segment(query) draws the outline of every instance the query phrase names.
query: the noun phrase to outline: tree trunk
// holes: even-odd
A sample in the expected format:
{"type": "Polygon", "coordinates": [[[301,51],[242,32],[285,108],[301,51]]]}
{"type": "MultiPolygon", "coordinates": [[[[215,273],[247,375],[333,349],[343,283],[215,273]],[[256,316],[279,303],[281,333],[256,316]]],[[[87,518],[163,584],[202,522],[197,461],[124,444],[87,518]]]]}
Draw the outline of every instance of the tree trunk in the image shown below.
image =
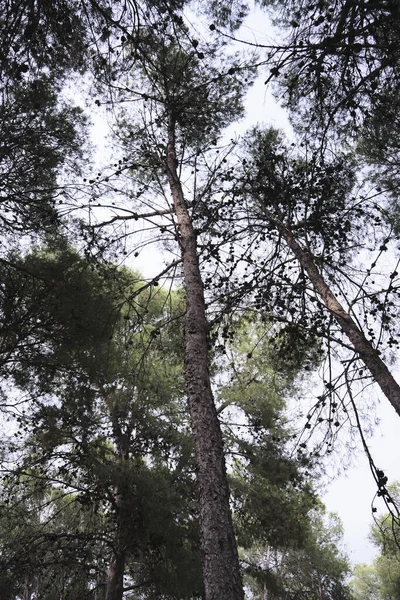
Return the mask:
{"type": "Polygon", "coordinates": [[[120,540],[118,539],[120,536],[120,532],[117,532],[114,551],[108,570],[106,596],[106,600],[122,600],[123,596],[123,580],[125,568],[126,553],[124,551],[121,547],[120,540]]]}
{"type": "Polygon", "coordinates": [[[312,254],[307,250],[301,247],[290,230],[281,223],[277,226],[284,235],[288,245],[308,275],[316,291],[320,295],[328,310],[336,320],[358,354],[400,417],[400,387],[379,355],[378,351],[365,336],[349,313],[344,309],[319,271],[312,254]]]}
{"type": "Polygon", "coordinates": [[[23,593],[22,600],[31,600],[31,588],[30,579],[28,575],[26,575],[23,587],[23,593]]]}
{"type": "Polygon", "coordinates": [[[197,472],[197,480],[199,503],[201,543],[203,560],[203,577],[205,588],[206,600],[243,600],[244,596],[240,573],[239,562],[229,503],[229,490],[227,480],[222,437],[211,388],[208,366],[208,352],[207,325],[203,285],[200,272],[196,236],[186,205],[181,184],[177,172],[177,161],[175,143],[175,122],[172,116],[169,122],[166,164],[167,174],[177,219],[186,293],[185,344],[185,375],[192,426],[197,472]]]}
{"type": "MultiPolygon", "coordinates": [[[[117,529],[115,535],[113,553],[108,569],[107,578],[107,587],[105,600],[123,600],[123,582],[125,569],[127,549],[127,537],[129,530],[129,522],[130,516],[126,504],[126,499],[120,489],[116,487],[115,492],[116,512],[116,523],[117,529]]],[[[130,447],[130,439],[128,434],[123,434],[119,426],[117,421],[113,421],[113,432],[117,455],[119,461],[128,461],[130,457],[129,451],[130,447]]]]}
{"type": "MultiPolygon", "coordinates": [[[[267,544],[265,554],[265,570],[269,570],[270,566],[270,553],[271,549],[269,544],[267,544]]],[[[263,591],[263,600],[268,600],[269,595],[268,590],[268,589],[265,583],[264,582],[263,591]]]]}

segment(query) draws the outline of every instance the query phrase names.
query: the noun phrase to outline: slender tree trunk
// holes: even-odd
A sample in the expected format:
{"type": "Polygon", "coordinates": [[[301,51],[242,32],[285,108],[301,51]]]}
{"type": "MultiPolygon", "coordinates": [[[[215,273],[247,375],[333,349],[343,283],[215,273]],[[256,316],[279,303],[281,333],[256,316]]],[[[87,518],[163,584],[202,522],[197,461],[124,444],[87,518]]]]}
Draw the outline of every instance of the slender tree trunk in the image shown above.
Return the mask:
{"type": "MultiPolygon", "coordinates": [[[[266,545],[265,556],[265,569],[269,571],[270,563],[270,553],[271,549],[269,544],[266,545]]],[[[263,596],[263,600],[268,600],[269,595],[268,590],[268,589],[265,583],[264,582],[263,596]]]]}
{"type": "Polygon", "coordinates": [[[23,595],[22,600],[31,600],[31,587],[30,580],[29,576],[25,576],[25,579],[23,589],[23,595]]]}
{"type": "MultiPolygon", "coordinates": [[[[117,486],[115,490],[116,508],[117,512],[116,519],[116,525],[117,529],[115,534],[113,554],[108,568],[106,596],[105,600],[123,600],[123,583],[127,553],[127,537],[129,529],[129,522],[130,518],[123,492],[117,486]]],[[[121,430],[117,422],[113,422],[113,432],[117,454],[119,461],[125,461],[129,460],[129,436],[122,434],[121,430]]]]}
{"type": "Polygon", "coordinates": [[[175,122],[172,116],[169,123],[166,165],[168,179],[173,199],[178,226],[186,294],[185,342],[185,373],[197,468],[197,480],[199,500],[201,541],[203,560],[203,576],[206,596],[206,600],[243,600],[244,596],[240,573],[237,549],[229,503],[229,490],[227,480],[222,437],[211,388],[208,366],[207,322],[205,310],[204,291],[201,277],[197,252],[197,242],[191,219],[187,209],[180,181],[177,172],[177,161],[175,145],[175,122]]]}
{"type": "Polygon", "coordinates": [[[122,600],[123,596],[123,580],[125,568],[126,554],[120,543],[120,532],[118,532],[115,539],[115,548],[108,570],[108,575],[106,595],[106,600],[122,600]]]}
{"type": "Polygon", "coordinates": [[[284,235],[288,245],[308,275],[316,291],[320,295],[328,310],[333,316],[372,375],[400,417],[400,387],[379,355],[378,351],[365,336],[352,317],[340,303],[318,269],[313,256],[309,251],[301,247],[290,230],[280,223],[279,228],[284,235]]]}

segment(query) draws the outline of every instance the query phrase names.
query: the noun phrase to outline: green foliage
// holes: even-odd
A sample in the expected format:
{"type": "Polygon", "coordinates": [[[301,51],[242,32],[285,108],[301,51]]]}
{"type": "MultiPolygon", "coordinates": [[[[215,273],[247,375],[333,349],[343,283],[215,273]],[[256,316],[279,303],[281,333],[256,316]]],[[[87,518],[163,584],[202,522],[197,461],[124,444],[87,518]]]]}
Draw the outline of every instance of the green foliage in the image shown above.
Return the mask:
{"type": "Polygon", "coordinates": [[[17,3],[2,0],[0,10],[0,35],[2,42],[0,53],[0,200],[1,212],[0,227],[3,236],[24,235],[34,231],[36,235],[53,230],[59,225],[59,216],[56,205],[69,194],[60,186],[62,174],[70,178],[79,172],[85,146],[84,132],[86,123],[82,110],[67,101],[63,90],[66,74],[72,71],[82,72],[87,56],[85,19],[76,2],[68,0],[58,0],[51,2],[23,0],[17,3]]]}
{"type": "Polygon", "coordinates": [[[212,0],[202,4],[202,10],[212,21],[210,28],[213,32],[216,28],[233,32],[238,29],[243,22],[249,11],[249,7],[246,3],[238,1],[231,2],[212,0]]]}
{"type": "Polygon", "coordinates": [[[360,134],[357,149],[361,157],[367,164],[371,172],[372,180],[381,196],[384,204],[388,206],[388,211],[383,213],[392,226],[397,237],[400,231],[400,213],[398,201],[398,192],[400,180],[400,147],[399,143],[400,123],[399,117],[400,101],[400,90],[387,85],[381,92],[376,101],[376,109],[365,118],[360,134]]]}
{"type": "Polygon", "coordinates": [[[249,314],[237,320],[232,329],[232,337],[226,349],[226,363],[222,362],[223,380],[218,390],[219,410],[227,442],[227,454],[232,457],[232,468],[229,478],[234,507],[234,517],[240,546],[248,549],[257,543],[266,543],[276,548],[300,546],[309,533],[310,524],[306,515],[313,509],[317,500],[312,485],[312,458],[302,451],[294,457],[289,444],[293,432],[284,415],[287,399],[301,393],[297,386],[296,377],[302,367],[280,371],[275,368],[273,340],[265,332],[264,324],[253,315],[249,314]]]}
{"type": "Polygon", "coordinates": [[[66,69],[70,68],[81,69],[85,52],[86,30],[76,3],[68,0],[56,0],[50,3],[41,1],[33,3],[25,0],[17,3],[3,1],[1,5],[0,26],[0,34],[3,42],[0,57],[0,66],[1,72],[11,78],[22,79],[24,74],[30,70],[35,71],[39,69],[50,68],[52,72],[60,75],[66,69]]]}
{"type": "Polygon", "coordinates": [[[58,369],[73,372],[76,378],[80,375],[76,364],[78,355],[81,365],[88,370],[95,367],[92,356],[95,348],[99,350],[98,359],[102,350],[106,353],[104,341],[110,336],[115,325],[116,313],[116,286],[110,279],[108,285],[102,274],[93,271],[90,262],[81,259],[76,252],[61,247],[48,251],[36,251],[22,258],[12,254],[5,260],[1,260],[2,282],[1,306],[3,341],[2,352],[3,375],[12,375],[20,385],[26,386],[40,378],[42,386],[53,381],[58,369]]]}
{"type": "MultiPolygon", "coordinates": [[[[394,519],[391,515],[387,514],[377,518],[371,530],[371,539],[380,552],[371,565],[356,565],[353,574],[351,585],[355,600],[363,598],[367,600],[391,600],[400,596],[400,528],[398,519],[394,519]]],[[[393,501],[397,506],[400,498],[400,484],[396,482],[387,487],[393,501]]]]}
{"type": "MultiPolygon", "coordinates": [[[[189,31],[184,29],[179,39],[174,39],[170,24],[166,22],[161,26],[147,31],[142,41],[146,54],[138,60],[134,68],[135,77],[131,85],[135,97],[141,99],[141,110],[139,114],[129,109],[119,109],[119,136],[129,156],[129,165],[134,160],[135,176],[145,176],[151,183],[152,189],[157,189],[155,184],[165,173],[166,150],[172,122],[175,130],[177,159],[179,164],[198,169],[204,164],[202,153],[214,150],[222,130],[234,120],[244,115],[243,100],[246,90],[254,79],[255,71],[242,61],[239,53],[227,57],[220,43],[201,42],[190,38],[189,31]]],[[[120,92],[128,103],[132,99],[132,89],[127,93],[120,92]]],[[[156,190],[163,196],[165,190],[156,190]]]]}
{"type": "Polygon", "coordinates": [[[1,176],[0,193],[0,204],[2,208],[0,223],[2,234],[28,233],[30,231],[54,230],[59,221],[56,206],[63,193],[58,188],[59,171],[63,168],[70,173],[77,170],[84,145],[82,132],[86,121],[80,109],[68,106],[58,98],[59,91],[53,82],[46,76],[18,82],[11,89],[2,94],[0,104],[0,172],[1,176]]]}
{"type": "MultiPolygon", "coordinates": [[[[32,397],[17,418],[21,426],[10,446],[19,461],[3,481],[2,544],[3,570],[16,574],[9,582],[18,586],[39,573],[46,600],[58,591],[56,581],[62,581],[73,599],[75,586],[104,587],[117,533],[122,530],[126,555],[125,573],[141,587],[144,597],[201,597],[202,591],[194,467],[185,400],[182,357],[183,294],[143,285],[140,276],[125,269],[114,269],[84,258],[63,245],[52,250],[40,250],[14,261],[10,274],[20,301],[12,303],[7,323],[17,309],[26,311],[14,317],[15,329],[31,315],[32,323],[46,323],[29,332],[29,339],[37,344],[21,366],[9,372],[17,384],[32,397]],[[51,561],[55,553],[58,557],[57,569],[51,561]]],[[[310,521],[306,516],[316,503],[308,471],[313,465],[305,454],[295,460],[285,448],[291,433],[282,415],[286,394],[295,392],[295,370],[276,372],[273,366],[274,349],[261,323],[250,316],[238,320],[229,349],[229,365],[216,359],[214,378],[221,378],[218,395],[228,451],[232,458],[231,485],[238,539],[247,550],[260,540],[285,549],[302,547],[310,533],[310,521]],[[244,427],[231,425],[226,412],[243,422],[244,427]]]]}
{"type": "MultiPolygon", "coordinates": [[[[195,516],[193,467],[184,399],[181,324],[182,307],[180,294],[148,288],[138,276],[126,269],[119,270],[86,261],[68,247],[54,252],[44,250],[28,255],[21,261],[17,274],[31,277],[25,291],[29,300],[36,304],[39,291],[44,293],[39,316],[53,334],[41,339],[34,361],[24,363],[25,371],[16,369],[9,374],[26,395],[18,421],[21,427],[10,446],[18,455],[18,463],[3,481],[4,506],[23,501],[32,504],[34,492],[51,490],[55,485],[61,496],[66,495],[78,518],[93,514],[92,526],[76,535],[77,525],[68,523],[68,513],[51,498],[29,508],[41,527],[26,530],[19,536],[20,546],[8,539],[10,555],[3,567],[26,563],[19,581],[28,573],[42,573],[42,583],[49,579],[49,590],[55,586],[54,578],[71,577],[77,587],[81,571],[93,585],[93,573],[99,571],[103,582],[118,532],[122,531],[126,556],[126,573],[157,594],[168,593],[176,586],[188,597],[201,591],[197,522],[195,516]],[[46,560],[56,551],[60,553],[60,577],[46,560]],[[18,441],[23,431],[25,444],[18,450],[18,441]],[[60,529],[60,543],[54,533],[53,525],[60,529]],[[30,552],[38,546],[39,558],[30,552]]],[[[22,518],[7,511],[6,516],[14,526],[22,518]]],[[[71,598],[75,598],[71,582],[68,587],[71,598]]],[[[39,317],[37,311],[31,317],[36,324],[39,317]]],[[[37,341],[33,332],[30,339],[37,341]]]]}
{"type": "Polygon", "coordinates": [[[350,583],[353,596],[355,600],[381,600],[379,580],[374,567],[375,566],[363,564],[356,564],[353,570],[353,577],[350,583]]]}
{"type": "Polygon", "coordinates": [[[313,135],[323,136],[328,127],[331,134],[338,131],[355,133],[359,124],[370,114],[377,113],[381,95],[385,88],[391,89],[398,86],[400,59],[398,44],[400,33],[400,15],[398,3],[394,0],[380,4],[339,0],[315,3],[310,0],[289,0],[285,2],[259,2],[272,8],[272,13],[281,27],[285,30],[286,38],[283,49],[274,54],[271,77],[278,77],[286,93],[286,98],[295,120],[299,126],[313,135]]]}
{"type": "Polygon", "coordinates": [[[97,570],[101,561],[102,544],[100,535],[97,541],[97,532],[101,520],[99,516],[89,511],[82,511],[71,494],[64,495],[59,488],[50,488],[41,482],[39,491],[37,484],[40,473],[36,470],[21,478],[19,487],[16,491],[11,505],[8,498],[3,496],[5,503],[0,504],[1,560],[2,572],[8,576],[13,592],[9,595],[10,600],[29,592],[29,598],[33,594],[46,600],[58,599],[62,593],[72,600],[78,600],[82,593],[88,592],[96,578],[92,569],[97,570]],[[83,545],[82,540],[91,540],[83,545]]]}
{"type": "Polygon", "coordinates": [[[320,507],[310,513],[309,532],[299,548],[288,548],[276,551],[268,545],[257,546],[245,556],[248,566],[246,573],[246,580],[255,599],[262,599],[267,588],[269,598],[274,600],[304,598],[308,600],[318,600],[322,597],[331,600],[350,600],[351,596],[346,581],[349,570],[347,559],[339,549],[342,534],[340,524],[334,515],[330,515],[328,520],[324,518],[324,511],[320,507]]]}

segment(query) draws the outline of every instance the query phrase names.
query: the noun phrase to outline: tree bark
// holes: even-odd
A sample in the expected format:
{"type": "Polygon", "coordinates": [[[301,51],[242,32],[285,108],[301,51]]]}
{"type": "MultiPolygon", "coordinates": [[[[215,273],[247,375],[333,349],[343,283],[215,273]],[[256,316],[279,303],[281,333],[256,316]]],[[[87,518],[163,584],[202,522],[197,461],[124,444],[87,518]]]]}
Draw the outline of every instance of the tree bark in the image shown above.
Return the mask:
{"type": "Polygon", "coordinates": [[[110,563],[108,568],[106,600],[122,600],[123,596],[123,580],[125,568],[126,554],[120,544],[120,532],[117,532],[115,540],[115,549],[110,563]]]}
{"type": "MultiPolygon", "coordinates": [[[[265,558],[265,570],[269,570],[270,566],[270,554],[271,548],[269,544],[266,545],[265,558]]],[[[263,596],[263,600],[268,600],[269,595],[268,590],[268,589],[265,583],[264,582],[263,596]]]]}
{"type": "Polygon", "coordinates": [[[23,589],[23,595],[22,600],[31,600],[31,587],[30,580],[29,576],[25,576],[25,579],[23,589]]]}
{"type": "Polygon", "coordinates": [[[199,265],[196,236],[191,219],[187,209],[181,184],[177,171],[177,162],[175,142],[175,122],[172,115],[169,121],[166,166],[168,180],[173,200],[178,226],[186,296],[185,339],[185,374],[197,469],[197,482],[199,501],[200,529],[203,564],[203,576],[206,600],[243,600],[244,596],[237,549],[229,503],[229,489],[227,480],[222,437],[211,387],[208,366],[208,352],[207,325],[203,285],[199,265]]]}
{"type": "Polygon", "coordinates": [[[378,351],[365,336],[352,317],[340,303],[318,269],[312,254],[301,246],[287,227],[280,223],[278,226],[285,238],[288,245],[308,275],[315,290],[322,299],[328,310],[335,319],[370,372],[400,417],[400,387],[379,355],[378,351]]]}
{"type": "MultiPolygon", "coordinates": [[[[107,578],[107,587],[105,600],[122,600],[124,589],[123,584],[127,552],[127,547],[130,515],[126,505],[126,499],[122,490],[117,486],[115,490],[116,516],[117,529],[115,535],[113,553],[108,569],[107,578]]],[[[117,455],[119,461],[128,461],[130,456],[129,452],[130,442],[129,435],[122,433],[117,421],[113,421],[113,432],[117,455]]]]}

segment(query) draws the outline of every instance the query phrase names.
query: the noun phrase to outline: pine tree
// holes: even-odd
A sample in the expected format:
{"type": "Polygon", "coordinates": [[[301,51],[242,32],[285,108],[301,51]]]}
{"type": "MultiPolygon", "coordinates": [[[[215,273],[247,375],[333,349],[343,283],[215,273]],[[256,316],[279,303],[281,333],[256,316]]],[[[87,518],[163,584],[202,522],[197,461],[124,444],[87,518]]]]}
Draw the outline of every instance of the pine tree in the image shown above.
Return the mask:
{"type": "MultiPolygon", "coordinates": [[[[204,578],[207,598],[243,598],[236,545],[231,518],[222,439],[212,392],[209,373],[209,343],[204,286],[200,270],[199,245],[194,220],[196,212],[207,203],[201,196],[212,184],[214,173],[208,166],[208,156],[215,156],[213,149],[223,127],[242,114],[243,80],[250,73],[237,59],[225,60],[218,49],[211,46],[200,48],[198,41],[189,39],[189,31],[179,40],[174,40],[171,25],[164,23],[153,33],[146,31],[146,52],[138,59],[135,72],[137,89],[132,85],[114,84],[120,91],[120,102],[141,100],[141,119],[127,109],[121,109],[119,134],[126,158],[121,163],[121,170],[131,171],[134,201],[122,209],[117,207],[112,222],[124,221],[124,213],[132,213],[127,219],[153,218],[162,233],[168,232],[172,235],[182,268],[182,278],[186,296],[185,337],[185,372],[197,467],[204,578]],[[189,199],[184,191],[184,179],[188,170],[201,173],[193,178],[193,190],[189,199]],[[136,208],[144,200],[152,210],[145,212],[136,208]]],[[[177,267],[175,260],[170,267],[177,267]]]]}

